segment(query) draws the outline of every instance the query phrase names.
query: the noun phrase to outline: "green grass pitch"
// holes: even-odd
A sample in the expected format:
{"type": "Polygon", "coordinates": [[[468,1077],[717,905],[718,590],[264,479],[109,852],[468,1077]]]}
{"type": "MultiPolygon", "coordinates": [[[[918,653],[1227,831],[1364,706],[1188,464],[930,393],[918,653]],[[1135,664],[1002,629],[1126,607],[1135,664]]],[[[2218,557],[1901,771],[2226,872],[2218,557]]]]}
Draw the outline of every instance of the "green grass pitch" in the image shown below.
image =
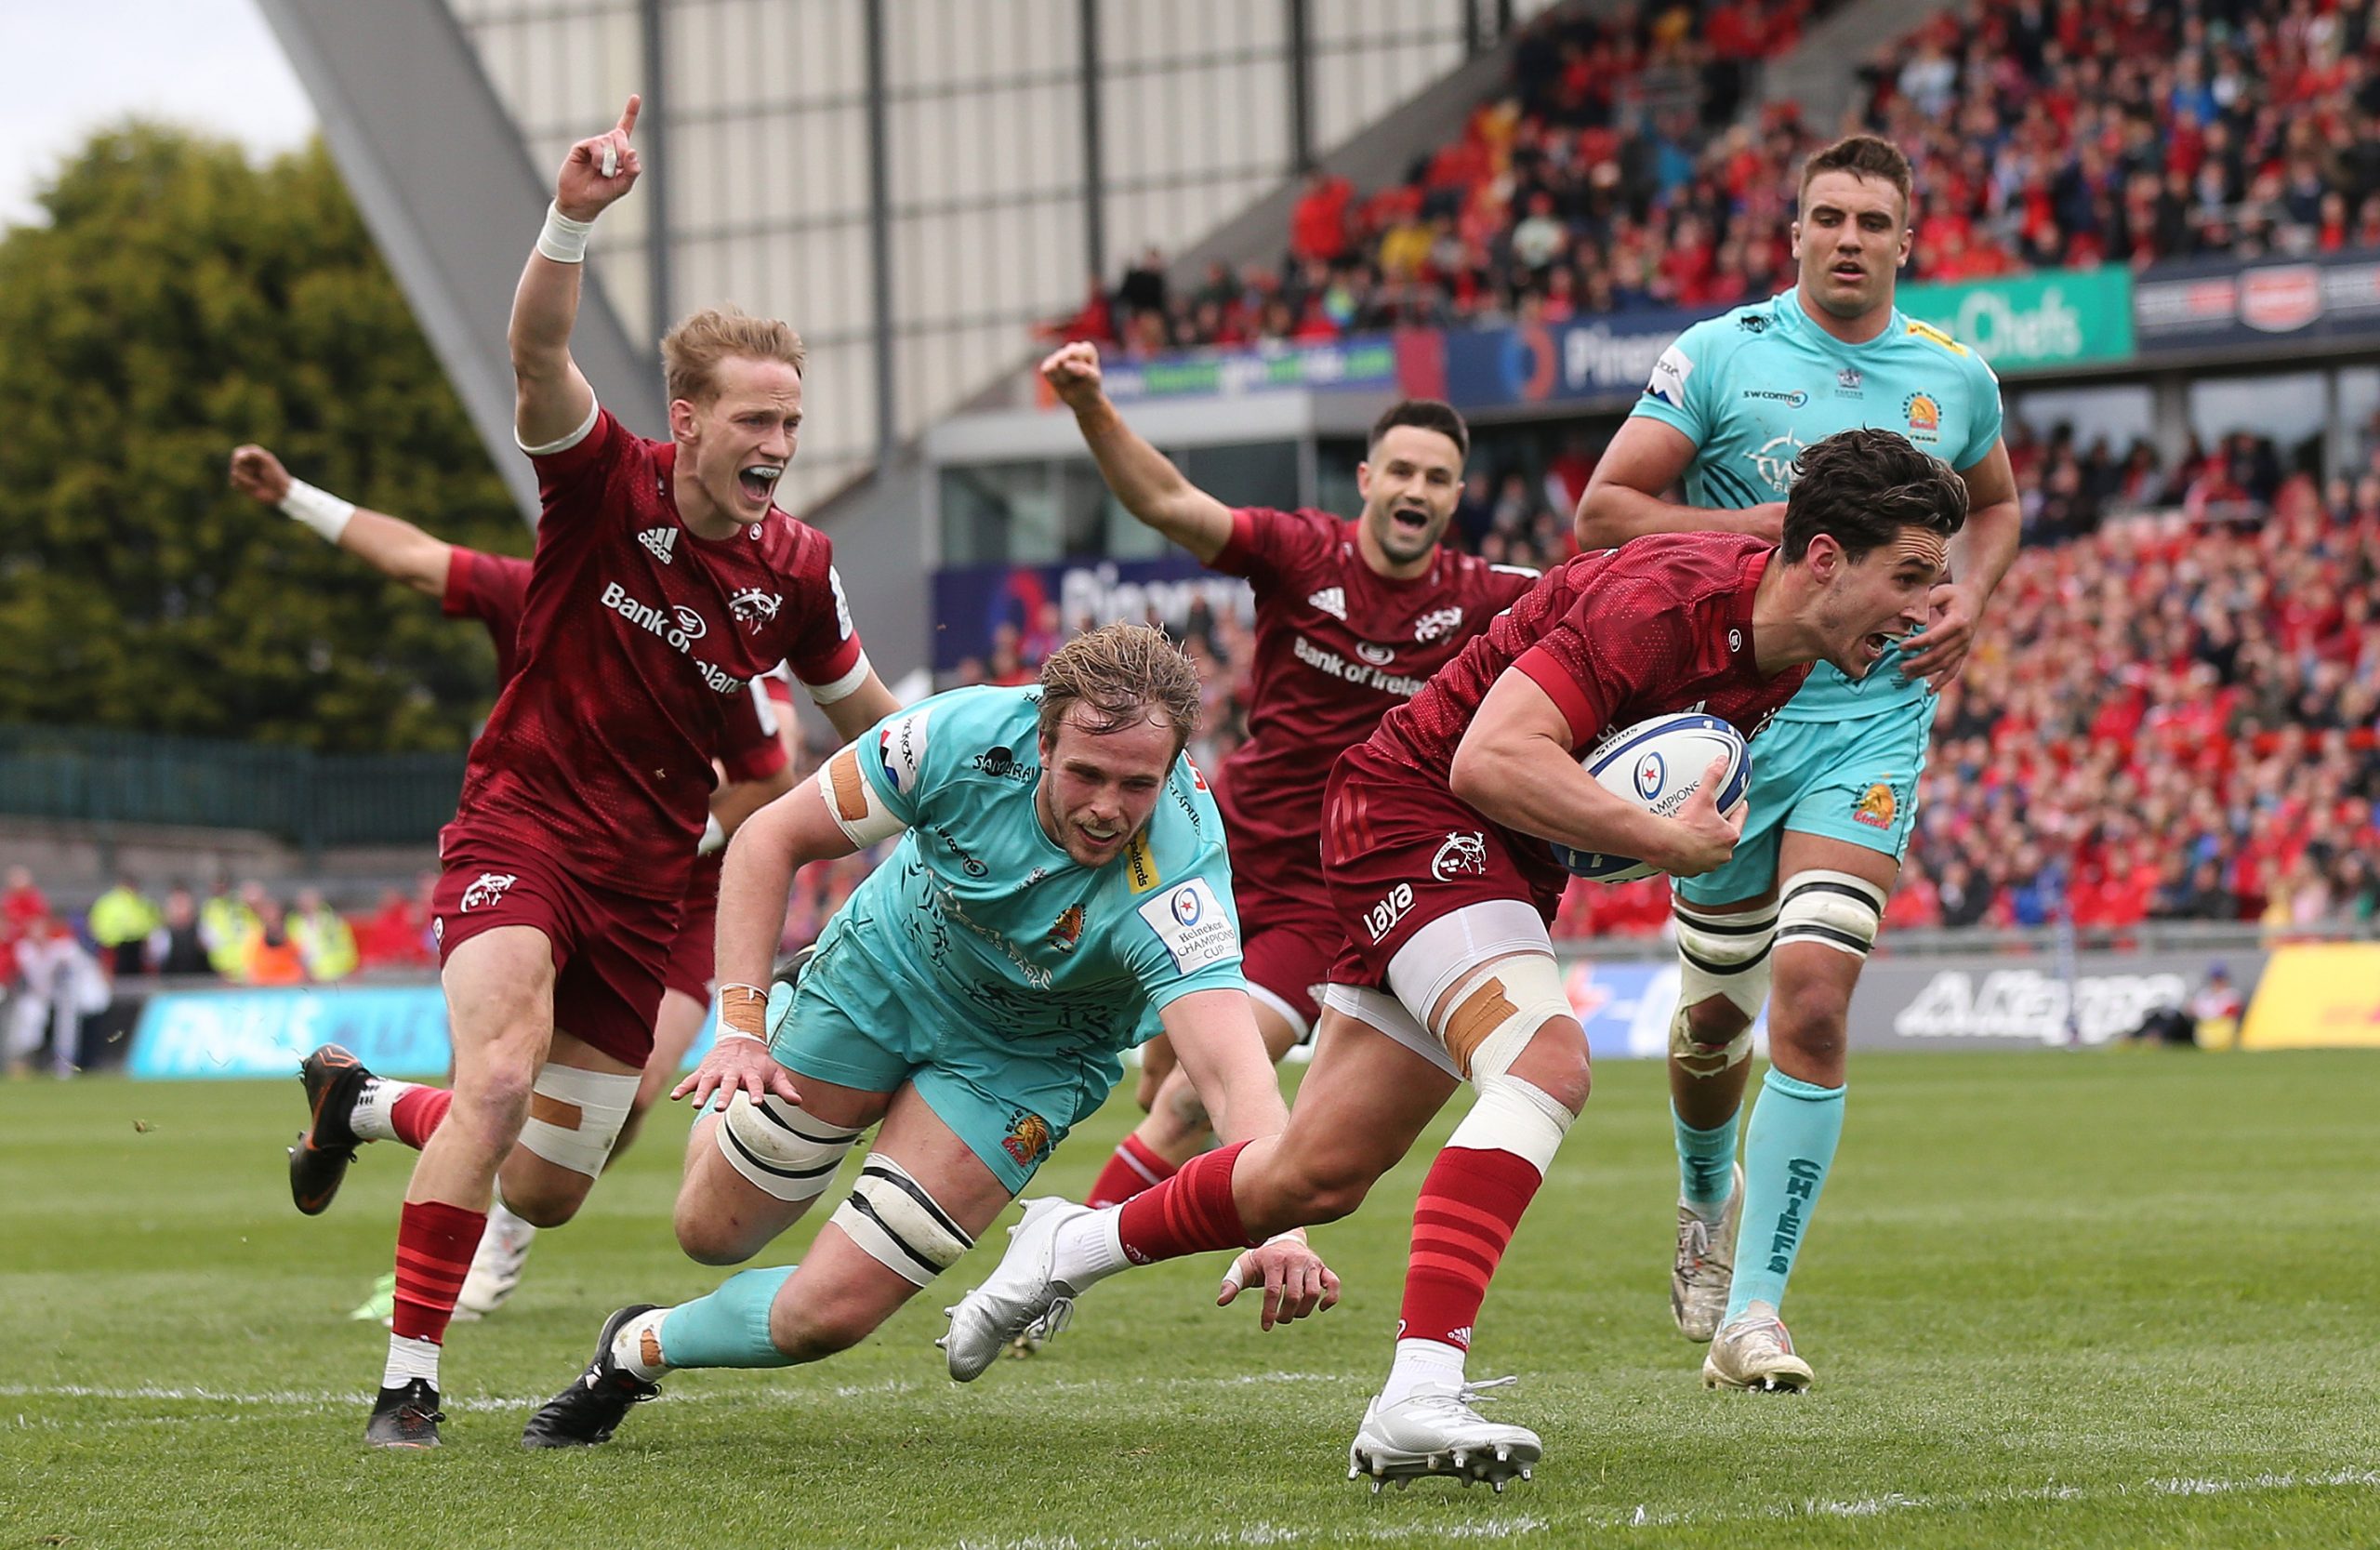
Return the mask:
{"type": "MultiPolygon", "coordinates": [[[[1548,1451],[1535,1479],[1498,1496],[1436,1480],[1375,1496],[1344,1477],[1347,1442],[1386,1360],[1411,1203],[1428,1151],[1385,1180],[1358,1216],[1316,1235],[1347,1284],[1339,1310],[1268,1336],[1246,1309],[1210,1306],[1220,1259],[1154,1267],[1104,1285],[1044,1354],[953,1386],[932,1344],[947,1294],[930,1291],[870,1342],[833,1362],[787,1372],[681,1374],[600,1451],[530,1454],[516,1444],[527,1411],[582,1364],[602,1317],[625,1301],[683,1301],[721,1277],[679,1256],[667,1230],[683,1112],[666,1113],[571,1226],[544,1237],[510,1307],[452,1331],[446,1358],[447,1446],[436,1455],[375,1455],[359,1439],[384,1335],[344,1318],[387,1265],[408,1156],[391,1144],[368,1148],[329,1215],[307,1221],[288,1206],[280,1150],[301,1119],[298,1084],[21,1083],[0,1090],[0,1546],[958,1546],[1022,1550],[1172,1545],[2374,1545],[2380,1525],[2380,1057],[2342,1053],[2248,1056],[2120,1054],[1893,1055],[1855,1062],[1846,1139],[1786,1309],[1818,1385],[1802,1398],[1706,1393],[1664,1301],[1674,1182],[1657,1066],[1614,1062],[1514,1246],[1482,1318],[1474,1376],[1523,1376],[1495,1411],[1540,1430],[1548,1451]]],[[[1079,1131],[1038,1184],[1079,1191],[1130,1116],[1121,1097],[1079,1131]]],[[[949,1276],[951,1294],[989,1272],[997,1240],[949,1276]]]]}

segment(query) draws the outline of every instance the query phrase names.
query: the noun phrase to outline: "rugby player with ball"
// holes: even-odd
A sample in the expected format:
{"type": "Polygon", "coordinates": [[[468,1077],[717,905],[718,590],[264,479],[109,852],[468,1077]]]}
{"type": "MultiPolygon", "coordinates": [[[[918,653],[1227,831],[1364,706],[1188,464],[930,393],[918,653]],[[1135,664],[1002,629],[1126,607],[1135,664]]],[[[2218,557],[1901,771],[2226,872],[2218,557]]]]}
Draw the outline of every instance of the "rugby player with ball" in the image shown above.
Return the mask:
{"type": "MultiPolygon", "coordinates": [[[[973,1380],[1024,1328],[1127,1266],[1211,1250],[1247,1248],[1287,1230],[1347,1215],[1466,1080],[1476,1098],[1427,1174],[1418,1206],[1393,1367],[1350,1447],[1351,1474],[1380,1481],[1443,1474],[1501,1486],[1540,1458],[1537,1433],[1479,1416],[1464,1368],[1488,1281],[1589,1090],[1588,1047],[1553,955],[1548,928],[1568,878],[1554,847],[1690,877],[1726,863],[1741,827],[1718,805],[1733,753],[1707,762],[1700,788],[1666,816],[1632,788],[1616,795],[1584,766],[1610,733],[1664,715],[1696,711],[1747,735],[1790,698],[1819,660],[1856,679],[1872,669],[1891,639],[1918,626],[1966,511],[1966,489],[1949,467],[1890,431],[1853,429],[1806,449],[1777,544],[1744,534],[1667,535],[1575,558],[1551,573],[1334,767],[1326,797],[1322,865],[1348,944],[1331,969],[1315,1059],[1283,1132],[1210,1152],[1123,1205],[1100,1211],[1056,1200],[1032,1201],[997,1272],[955,1309],[945,1348],[954,1378],[973,1380]]],[[[1325,1302],[1319,1279],[1267,1288],[1265,1320],[1302,1316],[1325,1302]]]]}

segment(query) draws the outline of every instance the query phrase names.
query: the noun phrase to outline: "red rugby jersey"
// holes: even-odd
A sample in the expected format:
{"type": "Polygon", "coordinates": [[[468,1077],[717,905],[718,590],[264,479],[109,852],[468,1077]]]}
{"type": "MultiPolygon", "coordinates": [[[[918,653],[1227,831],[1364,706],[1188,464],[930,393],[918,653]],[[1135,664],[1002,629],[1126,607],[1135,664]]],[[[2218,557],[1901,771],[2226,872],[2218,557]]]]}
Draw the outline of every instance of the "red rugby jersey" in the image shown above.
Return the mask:
{"type": "Polygon", "coordinates": [[[536,458],[543,513],[517,639],[515,669],[472,749],[455,827],[532,842],[594,882],[657,899],[681,894],[704,823],[714,758],[732,761],[755,709],[751,680],[785,660],[807,684],[836,685],[861,669],[862,654],[824,536],[777,509],[725,539],[700,539],[679,520],[670,486],[675,445],[636,437],[605,410],[586,437],[565,451],[536,458]]]}
{"type": "MultiPolygon", "coordinates": [[[[1455,750],[1489,689],[1508,668],[1517,668],[1546,690],[1570,723],[1575,754],[1593,747],[1605,734],[1653,716],[1696,709],[1726,720],[1748,737],[1799,688],[1810,669],[1805,663],[1764,679],[1756,665],[1751,617],[1756,588],[1775,551],[1772,545],[1745,535],[1694,533],[1647,536],[1619,549],[1581,554],[1552,571],[1405,706],[1388,714],[1365,748],[1371,760],[1408,767],[1446,790],[1455,750]]],[[[1523,854],[1544,851],[1542,842],[1514,846],[1523,854]]]]}
{"type": "Polygon", "coordinates": [[[1329,768],[1340,753],[1369,737],[1384,714],[1403,705],[1491,620],[1534,585],[1537,572],[1498,565],[1441,547],[1424,574],[1404,581],[1381,576],[1366,563],[1357,547],[1355,523],[1322,511],[1243,509],[1234,510],[1232,537],[1210,568],[1249,578],[1255,595],[1255,635],[1248,740],[1223,762],[1217,795],[1231,846],[1236,890],[1244,897],[1267,891],[1329,907],[1320,860],[1323,794],[1329,768]]]}

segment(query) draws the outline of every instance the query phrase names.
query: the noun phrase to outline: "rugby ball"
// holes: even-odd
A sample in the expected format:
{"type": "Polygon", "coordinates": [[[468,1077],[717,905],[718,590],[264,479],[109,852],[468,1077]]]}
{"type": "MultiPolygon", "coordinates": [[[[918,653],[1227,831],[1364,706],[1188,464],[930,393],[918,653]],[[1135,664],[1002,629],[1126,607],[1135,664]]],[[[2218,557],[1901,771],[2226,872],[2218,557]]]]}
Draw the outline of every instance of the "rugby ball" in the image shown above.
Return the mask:
{"type": "MultiPolygon", "coordinates": [[[[1715,802],[1722,813],[1732,813],[1747,798],[1751,771],[1746,741],[1731,723],[1703,713],[1678,713],[1651,718],[1617,732],[1587,751],[1580,763],[1606,790],[1660,815],[1673,815],[1681,809],[1712,760],[1725,756],[1728,762],[1715,802]]],[[[1657,868],[1635,858],[1577,850],[1557,843],[1552,846],[1557,863],[1575,875],[1597,882],[1615,883],[1652,876],[1657,868]]]]}

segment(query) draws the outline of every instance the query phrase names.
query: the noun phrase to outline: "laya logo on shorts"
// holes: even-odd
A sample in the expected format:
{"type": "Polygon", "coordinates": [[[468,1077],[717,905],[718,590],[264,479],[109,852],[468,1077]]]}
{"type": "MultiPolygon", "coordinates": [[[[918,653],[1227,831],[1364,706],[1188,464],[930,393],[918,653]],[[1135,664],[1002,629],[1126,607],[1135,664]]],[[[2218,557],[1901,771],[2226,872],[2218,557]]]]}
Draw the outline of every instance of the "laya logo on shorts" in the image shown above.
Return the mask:
{"type": "Polygon", "coordinates": [[[1008,1134],[1003,1138],[1002,1147],[1017,1163],[1028,1165],[1038,1161],[1051,1147],[1051,1130],[1043,1117],[1022,1108],[1012,1110],[1008,1134]]]}
{"type": "Polygon", "coordinates": [[[1871,786],[1854,805],[1853,816],[1857,821],[1879,828],[1891,828],[1897,815],[1897,807],[1896,795],[1891,786],[1884,783],[1877,783],[1871,786]]]}
{"type": "Polygon", "coordinates": [[[707,623],[696,610],[685,604],[674,604],[668,612],[629,596],[618,582],[607,583],[601,603],[687,657],[710,689],[725,696],[748,693],[748,682],[692,654],[692,645],[707,634],[707,623]]]}
{"type": "Polygon", "coordinates": [[[1061,953],[1071,953],[1078,944],[1084,927],[1085,914],[1080,903],[1067,907],[1057,918],[1047,938],[1049,945],[1061,953]]]}
{"type": "Polygon", "coordinates": [[[1487,854],[1484,832],[1450,832],[1433,859],[1431,869],[1434,880],[1447,881],[1457,876],[1485,877],[1488,872],[1487,854]]]}
{"type": "Polygon", "coordinates": [[[1365,924],[1375,946],[1383,940],[1410,908],[1416,900],[1410,883],[1400,882],[1365,913],[1365,924]]]}
{"type": "Polygon", "coordinates": [[[1428,643],[1459,628],[1464,616],[1464,611],[1460,605],[1434,611],[1421,616],[1416,623],[1414,638],[1419,643],[1428,643]]]}
{"type": "Polygon", "coordinates": [[[496,904],[518,880],[517,875],[484,872],[463,892],[459,907],[465,912],[496,904]]]}
{"type": "Polygon", "coordinates": [[[758,588],[747,588],[733,593],[729,600],[730,610],[734,616],[749,627],[755,628],[775,619],[782,606],[782,594],[766,592],[758,588]]]}

